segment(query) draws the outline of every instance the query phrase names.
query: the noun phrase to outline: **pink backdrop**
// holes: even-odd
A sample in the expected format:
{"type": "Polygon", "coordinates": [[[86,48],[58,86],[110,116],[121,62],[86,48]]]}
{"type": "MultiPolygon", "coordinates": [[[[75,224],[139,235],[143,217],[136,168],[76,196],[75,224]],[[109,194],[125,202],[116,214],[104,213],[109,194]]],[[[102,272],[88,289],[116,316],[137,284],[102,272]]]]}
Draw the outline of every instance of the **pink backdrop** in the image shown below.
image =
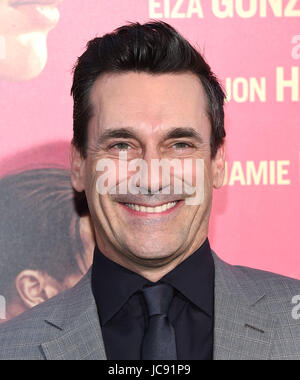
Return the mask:
{"type": "MultiPolygon", "coordinates": [[[[225,186],[215,194],[210,234],[211,244],[220,257],[231,263],[249,266],[272,271],[300,279],[299,244],[300,131],[300,1],[282,0],[271,1],[257,0],[240,1],[144,0],[64,0],[58,5],[60,20],[48,36],[48,59],[44,70],[33,79],[24,81],[5,78],[0,81],[1,138],[0,143],[0,175],[10,170],[12,165],[26,166],[26,153],[22,162],[16,163],[10,156],[50,142],[69,141],[72,135],[72,100],[69,94],[72,80],[71,69],[77,57],[83,52],[86,42],[97,35],[100,36],[129,21],[145,22],[150,18],[162,19],[175,27],[203,52],[211,66],[226,88],[230,99],[226,105],[227,152],[228,160],[228,179],[225,186]]],[[[68,152],[49,151],[48,161],[68,163],[68,152]]]]}

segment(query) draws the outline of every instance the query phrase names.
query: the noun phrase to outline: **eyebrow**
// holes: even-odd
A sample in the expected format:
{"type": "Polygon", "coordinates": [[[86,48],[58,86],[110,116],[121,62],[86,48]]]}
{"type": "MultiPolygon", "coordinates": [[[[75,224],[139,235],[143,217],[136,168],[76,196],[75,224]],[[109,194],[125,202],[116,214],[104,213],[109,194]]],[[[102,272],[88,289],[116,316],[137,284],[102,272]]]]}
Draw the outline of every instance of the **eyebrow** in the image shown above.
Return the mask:
{"type": "Polygon", "coordinates": [[[136,139],[136,135],[134,132],[134,131],[129,128],[120,128],[116,129],[110,128],[112,129],[107,129],[100,137],[98,141],[100,144],[106,142],[107,140],[121,138],[125,139],[130,138],[136,139]]]}
{"type": "MultiPolygon", "coordinates": [[[[134,139],[138,138],[133,128],[129,127],[125,128],[121,128],[115,129],[111,128],[106,130],[100,137],[98,142],[101,144],[111,139],[127,139],[129,138],[134,139]]],[[[199,132],[192,128],[178,127],[169,131],[164,135],[164,139],[188,138],[192,138],[196,140],[200,143],[203,144],[203,139],[199,132]]]]}
{"type": "Polygon", "coordinates": [[[192,138],[196,140],[200,143],[202,144],[203,143],[203,139],[199,132],[192,128],[186,128],[180,127],[169,131],[165,136],[166,139],[186,138],[192,138]]]}

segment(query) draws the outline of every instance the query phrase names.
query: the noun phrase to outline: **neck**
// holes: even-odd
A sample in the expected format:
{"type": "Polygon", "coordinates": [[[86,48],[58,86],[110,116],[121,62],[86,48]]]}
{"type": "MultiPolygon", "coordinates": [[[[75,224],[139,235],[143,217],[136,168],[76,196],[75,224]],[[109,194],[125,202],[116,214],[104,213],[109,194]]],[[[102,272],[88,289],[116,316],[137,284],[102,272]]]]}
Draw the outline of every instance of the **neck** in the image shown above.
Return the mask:
{"type": "Polygon", "coordinates": [[[201,238],[197,239],[197,243],[195,243],[183,252],[178,253],[162,259],[145,260],[145,259],[131,255],[126,252],[119,251],[115,249],[108,244],[103,243],[104,240],[96,236],[97,245],[101,252],[109,259],[131,271],[132,271],[152,282],[157,282],[181,263],[193,254],[196,250],[200,248],[207,238],[207,234],[203,234],[201,238]]]}

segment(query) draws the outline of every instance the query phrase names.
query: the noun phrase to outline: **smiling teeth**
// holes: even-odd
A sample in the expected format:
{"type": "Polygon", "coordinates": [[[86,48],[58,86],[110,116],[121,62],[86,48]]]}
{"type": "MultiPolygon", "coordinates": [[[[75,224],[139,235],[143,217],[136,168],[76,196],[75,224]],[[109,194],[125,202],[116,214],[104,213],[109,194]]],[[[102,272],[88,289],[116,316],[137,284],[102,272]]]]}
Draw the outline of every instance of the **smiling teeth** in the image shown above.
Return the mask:
{"type": "Polygon", "coordinates": [[[165,204],[161,206],[155,207],[148,207],[131,204],[126,204],[128,207],[138,212],[155,213],[160,213],[168,210],[175,207],[176,206],[178,202],[170,202],[172,203],[165,204]]]}

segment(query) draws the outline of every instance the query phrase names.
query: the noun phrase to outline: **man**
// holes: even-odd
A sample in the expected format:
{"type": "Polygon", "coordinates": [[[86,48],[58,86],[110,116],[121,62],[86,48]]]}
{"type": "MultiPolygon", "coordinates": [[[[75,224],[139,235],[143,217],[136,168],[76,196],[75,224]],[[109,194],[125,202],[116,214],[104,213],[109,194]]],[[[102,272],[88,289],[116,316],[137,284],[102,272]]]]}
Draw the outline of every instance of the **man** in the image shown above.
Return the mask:
{"type": "MultiPolygon", "coordinates": [[[[89,269],[93,254],[94,242],[88,214],[83,212],[84,204],[81,208],[81,217],[75,209],[73,192],[71,184],[69,171],[56,168],[45,168],[24,171],[6,176],[0,179],[0,212],[2,216],[0,220],[0,295],[5,298],[6,307],[5,314],[0,322],[4,322],[47,300],[61,292],[75,285],[89,269]]],[[[80,208],[81,203],[77,202],[76,208],[80,208]]]]}
{"type": "Polygon", "coordinates": [[[298,281],[251,269],[231,266],[221,261],[211,249],[207,238],[213,188],[219,188],[223,184],[225,163],[224,92],[202,56],[168,24],[161,22],[150,22],[144,25],[131,24],[90,42],[85,53],[79,58],[74,74],[72,92],[74,99],[74,136],[71,150],[72,180],[75,190],[85,193],[93,222],[97,242],[92,269],[84,279],[75,287],[3,327],[0,334],[1,359],[140,359],[144,360],[167,359],[204,359],[300,359],[300,324],[292,310],[294,297],[300,293],[300,285],[298,281]],[[171,167],[169,180],[152,169],[156,161],[175,162],[179,165],[171,167]],[[138,173],[138,165],[144,168],[138,173]]]}
{"type": "Polygon", "coordinates": [[[57,6],[61,0],[0,0],[0,79],[20,81],[27,80],[37,77],[43,70],[47,62],[47,41],[48,33],[57,25],[60,15],[57,6]]]}

